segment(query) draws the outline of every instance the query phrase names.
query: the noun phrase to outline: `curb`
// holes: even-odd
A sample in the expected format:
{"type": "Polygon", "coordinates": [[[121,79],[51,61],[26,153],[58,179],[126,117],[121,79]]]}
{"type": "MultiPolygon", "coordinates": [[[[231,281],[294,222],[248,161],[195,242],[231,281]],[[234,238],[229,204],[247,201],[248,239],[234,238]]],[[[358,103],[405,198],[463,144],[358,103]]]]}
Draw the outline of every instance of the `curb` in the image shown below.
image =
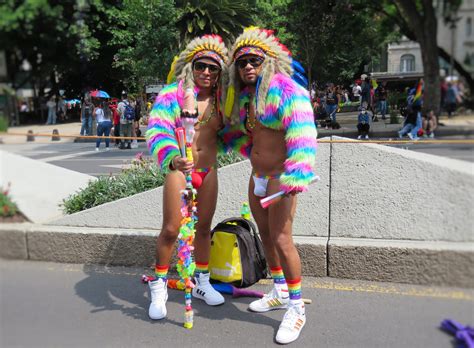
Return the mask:
{"type": "MultiPolygon", "coordinates": [[[[422,242],[399,240],[383,240],[339,238],[307,237],[294,236],[294,240],[301,258],[303,276],[348,278],[375,281],[474,288],[474,243],[463,243],[432,241],[422,242]]],[[[149,267],[154,264],[156,236],[159,231],[141,230],[73,227],[27,224],[2,224],[0,228],[0,258],[66,263],[101,264],[120,266],[140,266],[149,267]]],[[[174,255],[170,266],[175,267],[176,255],[174,255]]]]}
{"type": "MultiPolygon", "coordinates": [[[[357,138],[358,134],[357,130],[352,129],[332,130],[327,130],[319,128],[318,131],[318,138],[326,137],[331,136],[339,136],[344,137],[357,138]]],[[[474,135],[474,129],[470,128],[459,128],[445,129],[445,127],[440,127],[436,132],[435,130],[436,136],[470,136],[474,135]]],[[[398,138],[397,130],[392,130],[370,131],[369,136],[377,138],[398,138]]]]}

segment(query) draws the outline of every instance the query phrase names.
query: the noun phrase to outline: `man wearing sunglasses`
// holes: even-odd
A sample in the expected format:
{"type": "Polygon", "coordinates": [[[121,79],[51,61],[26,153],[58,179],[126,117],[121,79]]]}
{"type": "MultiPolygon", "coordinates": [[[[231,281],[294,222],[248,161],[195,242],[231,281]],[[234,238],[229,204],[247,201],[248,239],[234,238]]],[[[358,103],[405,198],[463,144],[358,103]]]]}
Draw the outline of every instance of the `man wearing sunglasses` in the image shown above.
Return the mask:
{"type": "Polygon", "coordinates": [[[277,309],[287,310],[275,338],[279,344],[287,344],[297,339],[306,321],[304,304],[301,299],[301,264],[298,252],[292,240],[292,223],[296,209],[297,193],[304,191],[315,176],[313,171],[316,149],[316,132],[312,108],[308,91],[295,82],[302,79],[301,70],[292,59],[288,49],[281,44],[271,31],[254,28],[248,28],[236,39],[231,52],[232,63],[229,69],[229,85],[227,93],[225,114],[230,118],[224,140],[233,148],[245,156],[249,157],[252,165],[252,174],[249,184],[249,201],[253,216],[257,223],[274,283],[273,289],[261,299],[251,303],[248,308],[256,313],[277,309]],[[259,203],[261,198],[275,193],[282,190],[286,193],[285,197],[265,209],[259,203]]]}
{"type": "Polygon", "coordinates": [[[197,190],[198,218],[194,243],[194,259],[196,263],[195,276],[196,286],[192,291],[193,296],[203,300],[209,305],[219,305],[225,302],[223,296],[213,289],[209,281],[208,265],[210,252],[210,228],[217,201],[217,182],[216,159],[219,146],[218,133],[223,126],[219,99],[222,80],[222,69],[226,66],[227,50],[221,38],[216,35],[208,35],[192,40],[172,65],[168,83],[176,78],[177,82],[167,85],[159,94],[150,113],[146,137],[150,152],[163,170],[167,172],[163,192],[163,217],[162,228],[157,242],[155,276],[155,280],[150,282],[151,302],[148,315],[152,319],[162,319],[166,316],[167,286],[167,277],[169,265],[181,223],[181,191],[186,187],[185,174],[192,170],[193,185],[197,190]],[[183,125],[185,120],[195,119],[192,145],[193,163],[182,157],[173,130],[183,125]]]}

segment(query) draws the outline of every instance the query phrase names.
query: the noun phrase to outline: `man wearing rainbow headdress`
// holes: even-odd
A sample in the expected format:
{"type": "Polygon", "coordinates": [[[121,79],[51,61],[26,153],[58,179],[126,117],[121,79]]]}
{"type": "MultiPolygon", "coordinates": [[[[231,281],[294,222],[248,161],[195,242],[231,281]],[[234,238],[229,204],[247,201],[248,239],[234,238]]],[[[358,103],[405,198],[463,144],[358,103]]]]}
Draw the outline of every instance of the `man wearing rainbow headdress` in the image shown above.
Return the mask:
{"type": "Polygon", "coordinates": [[[272,291],[259,300],[253,302],[249,305],[249,309],[256,312],[264,312],[275,309],[287,309],[276,336],[276,342],[283,344],[289,343],[297,339],[306,321],[304,305],[301,298],[301,264],[298,252],[292,240],[292,223],[296,207],[296,193],[303,192],[315,177],[312,166],[315,159],[317,135],[308,91],[299,84],[305,84],[304,70],[293,58],[287,48],[281,44],[271,31],[252,27],[247,29],[236,40],[231,51],[231,64],[229,70],[229,86],[227,92],[225,111],[230,126],[224,137],[224,141],[243,155],[250,158],[253,170],[249,185],[249,200],[252,213],[257,223],[274,283],[272,291]],[[283,199],[265,209],[260,206],[259,199],[265,196],[273,194],[281,190],[286,193],[283,199]]]}
{"type": "Polygon", "coordinates": [[[167,171],[163,193],[163,222],[161,231],[157,241],[155,280],[150,282],[151,300],[148,316],[152,319],[161,319],[166,316],[167,286],[167,276],[170,260],[178,234],[181,218],[181,191],[186,187],[185,174],[192,170],[193,187],[197,188],[198,218],[194,243],[194,253],[196,264],[195,275],[196,287],[193,288],[192,295],[203,300],[209,305],[219,305],[225,302],[223,296],[212,288],[209,282],[208,264],[210,251],[210,227],[217,200],[217,181],[216,158],[220,141],[217,134],[224,127],[220,108],[220,99],[223,71],[226,67],[227,56],[228,52],[220,36],[216,35],[207,35],[192,40],[174,61],[168,79],[168,84],[175,78],[177,82],[167,85],[159,94],[150,113],[146,137],[149,150],[163,170],[167,171]],[[193,163],[182,157],[173,131],[177,128],[183,126],[184,118],[188,120],[194,118],[194,135],[192,139],[192,147],[193,163]]]}

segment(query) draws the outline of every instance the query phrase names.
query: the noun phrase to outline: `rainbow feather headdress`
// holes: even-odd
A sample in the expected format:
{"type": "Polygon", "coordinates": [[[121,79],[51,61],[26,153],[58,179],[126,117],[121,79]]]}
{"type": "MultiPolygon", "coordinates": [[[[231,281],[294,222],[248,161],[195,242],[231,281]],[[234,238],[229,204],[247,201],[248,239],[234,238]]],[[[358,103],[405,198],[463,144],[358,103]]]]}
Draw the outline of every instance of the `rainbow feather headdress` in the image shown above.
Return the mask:
{"type": "MultiPolygon", "coordinates": [[[[214,35],[206,35],[196,38],[189,42],[185,49],[180,54],[174,58],[170,71],[168,75],[167,82],[169,84],[177,80],[183,80],[185,89],[189,88],[194,89],[195,85],[194,84],[192,70],[192,65],[195,60],[203,58],[208,58],[212,59],[218,63],[223,71],[226,69],[228,53],[227,49],[221,37],[218,35],[212,34],[214,35]]],[[[222,85],[222,78],[227,74],[221,73],[220,80],[217,84],[222,85]]]]}
{"type": "Polygon", "coordinates": [[[253,48],[264,52],[265,58],[257,85],[256,98],[257,114],[264,114],[265,101],[270,83],[275,74],[280,73],[290,77],[300,84],[306,87],[308,83],[304,70],[300,63],[293,59],[291,53],[287,47],[280,42],[278,38],[274,36],[272,30],[261,29],[256,27],[249,27],[237,38],[231,50],[231,64],[229,68],[229,81],[226,98],[225,107],[225,115],[230,118],[232,123],[238,122],[239,118],[239,101],[235,94],[240,92],[240,79],[234,63],[241,50],[246,50],[253,48]]]}

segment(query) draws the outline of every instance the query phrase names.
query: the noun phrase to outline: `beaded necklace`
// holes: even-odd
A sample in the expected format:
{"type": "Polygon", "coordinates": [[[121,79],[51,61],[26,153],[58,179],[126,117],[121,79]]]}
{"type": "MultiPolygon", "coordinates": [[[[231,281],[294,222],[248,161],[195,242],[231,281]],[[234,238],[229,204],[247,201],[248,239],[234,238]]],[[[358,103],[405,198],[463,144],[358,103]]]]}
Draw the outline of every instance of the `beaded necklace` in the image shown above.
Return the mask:
{"type": "Polygon", "coordinates": [[[250,129],[254,129],[256,125],[256,118],[255,113],[252,117],[250,114],[250,103],[254,101],[253,100],[254,97],[251,93],[249,96],[249,102],[245,104],[246,112],[247,127],[250,129]]]}
{"type": "MultiPolygon", "coordinates": [[[[199,125],[204,125],[208,123],[211,118],[215,115],[215,109],[216,99],[214,95],[212,95],[212,97],[213,101],[211,106],[211,110],[207,118],[205,119],[199,120],[195,123],[199,125]]],[[[196,113],[198,113],[198,110],[196,106],[196,113]]]]}

